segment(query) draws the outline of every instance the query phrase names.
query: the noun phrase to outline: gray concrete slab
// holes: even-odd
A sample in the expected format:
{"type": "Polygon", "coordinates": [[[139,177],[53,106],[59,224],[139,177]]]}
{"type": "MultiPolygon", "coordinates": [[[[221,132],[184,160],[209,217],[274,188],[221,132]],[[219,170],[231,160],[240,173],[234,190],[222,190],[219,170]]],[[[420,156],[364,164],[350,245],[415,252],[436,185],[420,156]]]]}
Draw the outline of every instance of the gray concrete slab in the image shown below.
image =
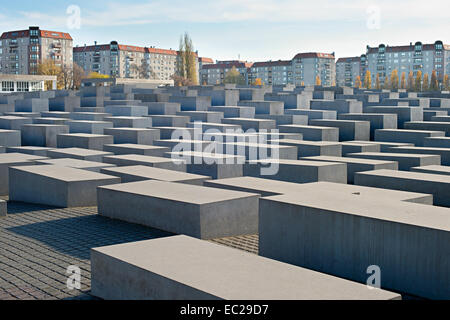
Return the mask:
{"type": "Polygon", "coordinates": [[[183,159],[187,164],[187,172],[200,175],[209,176],[215,179],[220,179],[234,177],[238,177],[243,175],[243,165],[245,162],[245,157],[232,155],[212,153],[182,151],[183,152],[170,152],[165,155],[168,157],[174,159],[183,159]]]}
{"type": "Polygon", "coordinates": [[[102,151],[105,144],[114,144],[114,137],[109,135],[84,134],[59,134],[57,137],[57,148],[81,148],[102,151]]]}
{"type": "Polygon", "coordinates": [[[443,166],[435,165],[431,165],[429,166],[417,167],[411,168],[410,172],[411,171],[413,172],[417,172],[433,174],[450,175],[450,166],[443,166]]]}
{"type": "Polygon", "coordinates": [[[274,120],[261,119],[245,118],[226,118],[222,119],[222,124],[237,125],[241,126],[242,130],[246,131],[252,129],[257,131],[264,130],[271,130],[276,129],[276,121],[274,120]]]}
{"type": "Polygon", "coordinates": [[[327,197],[319,190],[315,192],[290,194],[260,199],[259,242],[259,255],[366,284],[373,271],[368,273],[369,266],[376,266],[380,268],[381,288],[432,299],[448,299],[450,295],[448,269],[450,256],[446,254],[448,247],[442,244],[450,242],[450,222],[448,209],[413,203],[394,201],[387,197],[358,200],[359,194],[345,195],[339,193],[327,197]]]}
{"type": "Polygon", "coordinates": [[[371,143],[357,142],[356,143],[354,139],[353,141],[343,142],[341,143],[342,147],[342,155],[345,156],[350,153],[372,152],[381,152],[381,145],[379,144],[371,143]]]}
{"type": "Polygon", "coordinates": [[[97,162],[102,162],[104,156],[113,155],[111,152],[107,152],[96,150],[80,148],[61,148],[59,149],[53,149],[47,151],[47,156],[54,159],[68,158],[82,160],[97,162]]]}
{"type": "Polygon", "coordinates": [[[1,116],[0,119],[0,129],[9,130],[20,130],[22,125],[27,124],[32,124],[33,122],[32,118],[21,117],[15,116],[1,116]]]}
{"type": "Polygon", "coordinates": [[[310,121],[310,124],[314,126],[330,127],[339,128],[339,141],[348,141],[357,140],[370,141],[370,122],[366,121],[346,120],[324,120],[316,119],[310,121]]]}
{"type": "Polygon", "coordinates": [[[258,223],[258,203],[259,195],[250,193],[238,192],[185,184],[153,180],[143,181],[98,188],[98,211],[100,215],[133,223],[140,224],[175,233],[188,235],[203,239],[210,239],[230,236],[252,234],[257,233],[258,223]]]}
{"type": "Polygon", "coordinates": [[[336,182],[346,184],[347,182],[347,164],[316,161],[275,159],[266,159],[264,160],[248,161],[244,167],[244,176],[258,177],[296,183],[306,183],[322,181],[336,182]],[[271,166],[273,169],[278,168],[278,170],[269,175],[265,175],[263,168],[267,168],[271,166]]]}
{"type": "Polygon", "coordinates": [[[60,125],[38,124],[33,124],[29,125],[23,125],[21,129],[21,137],[23,146],[29,146],[52,147],[57,147],[57,136],[61,134],[65,134],[69,133],[69,127],[66,125],[60,125]]]}
{"type": "Polygon", "coordinates": [[[211,177],[164,169],[146,166],[124,166],[126,167],[105,168],[101,170],[101,173],[120,177],[122,183],[139,182],[137,181],[153,180],[182,183],[202,186],[206,180],[210,180],[211,177]]]}
{"type": "Polygon", "coordinates": [[[365,113],[361,114],[339,114],[338,119],[341,120],[370,121],[370,138],[372,141],[375,137],[375,130],[380,129],[397,129],[398,125],[397,114],[369,113],[365,113]]]}
{"type": "Polygon", "coordinates": [[[208,111],[219,112],[223,113],[225,118],[254,118],[255,116],[255,109],[252,107],[230,106],[212,106],[208,108],[208,111]]]}
{"type": "Polygon", "coordinates": [[[355,184],[366,186],[387,188],[389,189],[406,191],[428,193],[433,194],[434,200],[434,204],[440,206],[450,207],[450,176],[438,174],[433,174],[417,172],[403,172],[388,170],[377,170],[375,171],[363,172],[355,174],[355,184]]]}
{"type": "Polygon", "coordinates": [[[9,189],[9,179],[8,168],[12,166],[29,166],[35,164],[35,160],[46,159],[46,157],[30,155],[21,153],[7,153],[3,154],[0,154],[0,195],[3,196],[8,195],[9,189]]]}
{"type": "Polygon", "coordinates": [[[281,133],[298,133],[302,134],[305,140],[314,141],[330,141],[339,142],[339,129],[332,127],[315,126],[291,125],[282,125],[278,127],[281,133]]]}
{"type": "Polygon", "coordinates": [[[417,130],[428,130],[441,131],[445,132],[445,136],[450,137],[450,123],[448,122],[444,122],[424,121],[416,121],[412,122],[406,122],[404,125],[406,129],[417,130]]]}
{"type": "Polygon", "coordinates": [[[98,186],[120,183],[120,178],[106,175],[85,170],[49,165],[35,165],[29,166],[10,167],[9,172],[9,200],[16,201],[54,206],[59,207],[84,207],[97,205],[97,196],[96,191],[98,186]]]}
{"type": "Polygon", "coordinates": [[[348,154],[347,157],[369,159],[391,161],[397,161],[399,164],[399,170],[409,171],[412,167],[431,165],[441,165],[441,159],[439,155],[417,154],[385,152],[378,153],[374,152],[365,152],[363,153],[356,153],[348,154]]]}
{"type": "Polygon", "coordinates": [[[441,164],[446,166],[450,165],[450,149],[448,148],[426,147],[407,147],[404,146],[400,147],[394,147],[390,148],[390,152],[396,153],[417,154],[422,154],[439,155],[441,158],[441,164]]]}
{"type": "Polygon", "coordinates": [[[86,170],[94,172],[100,173],[101,169],[106,168],[110,168],[115,167],[115,165],[92,161],[82,160],[70,158],[59,158],[55,159],[35,160],[36,165],[53,165],[62,167],[66,167],[86,170]]]}
{"type": "Polygon", "coordinates": [[[392,142],[411,143],[417,146],[423,146],[425,138],[430,137],[441,137],[445,136],[445,132],[440,131],[418,130],[398,129],[379,129],[381,130],[376,130],[375,135],[375,141],[392,142]]]}
{"type": "Polygon", "coordinates": [[[376,170],[383,169],[398,170],[398,162],[394,161],[389,161],[366,159],[343,157],[320,156],[316,156],[312,157],[305,157],[300,160],[321,161],[340,163],[345,163],[347,166],[347,172],[348,178],[347,182],[350,184],[354,184],[354,178],[356,173],[360,172],[376,170]]]}
{"type": "Polygon", "coordinates": [[[203,184],[208,187],[213,187],[238,191],[257,193],[264,197],[286,194],[290,194],[314,192],[322,193],[326,196],[335,196],[336,193],[342,193],[346,195],[357,195],[362,198],[369,197],[376,199],[387,197],[392,200],[398,201],[402,201],[432,205],[433,203],[433,196],[429,194],[418,193],[367,187],[361,186],[328,182],[319,182],[302,184],[261,178],[251,177],[242,177],[214,180],[207,181],[203,184]]]}
{"type": "Polygon", "coordinates": [[[0,145],[5,147],[20,146],[21,146],[21,132],[17,130],[8,130],[0,129],[0,145]]]}
{"type": "Polygon", "coordinates": [[[103,156],[103,162],[113,164],[119,166],[119,167],[140,165],[158,168],[177,171],[186,172],[186,165],[184,161],[177,161],[170,159],[161,157],[157,157],[141,155],[135,155],[133,154],[129,155],[103,156]]]}
{"type": "Polygon", "coordinates": [[[286,139],[279,139],[281,140],[272,141],[282,145],[293,146],[297,147],[298,153],[298,158],[312,156],[335,156],[340,157],[342,154],[342,143],[323,141],[309,141],[286,139]]]}
{"type": "Polygon", "coordinates": [[[7,213],[7,205],[6,201],[2,200],[0,200],[0,217],[6,217],[7,213]]]}
{"type": "Polygon", "coordinates": [[[113,127],[116,128],[123,128],[121,127],[130,128],[148,128],[152,127],[152,119],[149,117],[123,117],[117,116],[119,117],[105,117],[104,120],[113,123],[113,127]]]}
{"type": "Polygon", "coordinates": [[[144,155],[150,156],[163,157],[165,153],[170,151],[169,148],[150,145],[134,144],[112,144],[108,145],[104,145],[104,151],[111,152],[117,155],[133,154],[144,155]]]}
{"type": "Polygon", "coordinates": [[[363,299],[367,300],[400,299],[399,295],[382,290],[371,290],[360,284],[304,269],[211,243],[183,236],[172,237],[91,249],[92,281],[92,293],[102,299],[125,300],[184,300],[197,299],[214,300],[218,299],[229,300],[351,300],[363,299]],[[145,290],[141,288],[154,288],[154,290],[145,290]],[[182,265],[184,272],[179,272],[182,265]]]}
{"type": "Polygon", "coordinates": [[[153,128],[149,129],[141,128],[108,128],[104,130],[105,135],[110,135],[114,137],[114,144],[135,144],[152,145],[154,141],[160,139],[160,130],[153,128]]]}
{"type": "Polygon", "coordinates": [[[47,151],[55,149],[53,148],[41,147],[31,146],[21,146],[19,147],[7,147],[6,150],[7,153],[20,153],[38,156],[47,157],[47,151]]]}

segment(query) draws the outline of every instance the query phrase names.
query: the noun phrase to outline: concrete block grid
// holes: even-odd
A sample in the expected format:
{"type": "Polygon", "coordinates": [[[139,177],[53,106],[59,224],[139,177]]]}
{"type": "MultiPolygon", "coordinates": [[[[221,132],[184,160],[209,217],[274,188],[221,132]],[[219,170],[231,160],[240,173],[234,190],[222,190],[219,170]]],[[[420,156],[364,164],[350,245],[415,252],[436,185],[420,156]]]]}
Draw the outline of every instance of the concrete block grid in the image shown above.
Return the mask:
{"type": "MultiPolygon", "coordinates": [[[[315,265],[321,251],[304,253],[310,263],[301,264],[287,254],[271,255],[270,239],[283,230],[283,247],[296,248],[297,231],[283,216],[285,211],[268,204],[272,196],[297,207],[286,211],[292,212],[309,204],[317,192],[326,198],[313,203],[324,216],[327,203],[335,204],[329,219],[338,219],[341,230],[348,230],[353,222],[339,217],[351,213],[343,203],[344,199],[362,209],[354,216],[365,215],[364,201],[376,204],[380,197],[390,200],[381,205],[388,215],[381,218],[387,224],[373,224],[372,229],[388,231],[388,224],[414,243],[416,234],[447,240],[450,232],[446,226],[435,227],[435,219],[448,211],[449,122],[446,117],[448,106],[446,96],[437,94],[432,100],[384,92],[337,89],[264,87],[260,88],[212,87],[137,89],[130,85],[100,89],[84,88],[73,97],[53,92],[48,95],[23,95],[7,101],[13,106],[0,116],[0,190],[9,202],[0,201],[0,226],[6,222],[19,225],[5,231],[0,238],[2,245],[0,268],[5,270],[0,277],[0,299],[92,299],[94,295],[101,298],[165,298],[194,297],[237,299],[243,298],[394,299],[411,295],[424,298],[448,298],[448,262],[434,267],[434,258],[449,250],[449,245],[437,246],[428,241],[429,250],[398,242],[418,267],[409,275],[419,278],[413,286],[398,278],[403,265],[400,260],[390,259],[395,251],[385,251],[381,263],[388,281],[375,296],[366,290],[365,277],[354,271],[363,264],[350,248],[343,267],[325,263],[315,265]],[[289,283],[288,279],[266,274],[266,282],[256,295],[238,289],[242,283],[257,289],[258,274],[228,283],[228,294],[215,287],[213,276],[200,279],[200,271],[193,266],[193,279],[176,278],[177,284],[157,282],[168,296],[156,292],[147,297],[131,285],[138,277],[144,277],[150,287],[154,278],[165,275],[144,262],[141,267],[148,275],[127,266],[133,262],[124,253],[142,248],[141,256],[156,254],[172,241],[188,248],[200,248],[198,260],[202,258],[202,252],[210,252],[220,259],[225,253],[209,241],[249,252],[245,258],[231,249],[226,255],[240,257],[237,266],[291,273],[291,278],[306,276],[319,283],[330,274],[336,275],[335,290],[318,289],[315,296],[301,288],[285,291],[273,290],[271,283],[289,283]],[[98,218],[92,228],[100,231],[104,224],[147,231],[144,237],[133,231],[114,242],[112,233],[74,249],[57,228],[51,228],[46,238],[39,226],[67,224],[67,233],[71,224],[98,218]],[[86,275],[82,289],[70,292],[66,288],[67,277],[60,264],[76,261],[86,275]],[[415,205],[430,207],[434,214],[421,216],[418,222],[409,221],[408,215],[397,217],[404,210],[416,210],[415,205]],[[112,274],[131,286],[118,293],[111,278],[112,274]],[[130,243],[136,241],[175,235],[185,235],[168,240],[130,243]],[[183,288],[184,281],[197,281],[196,290],[190,292],[183,288]],[[438,273],[427,283],[424,279],[430,265],[438,273]],[[57,255],[61,262],[48,265],[38,259],[46,259],[50,261],[57,255]],[[25,251],[23,259],[10,253],[18,248],[25,251]],[[32,238],[32,250],[24,244],[24,238],[32,238]],[[251,255],[258,252],[279,262],[251,255]],[[118,259],[125,268],[115,268],[113,262],[118,259]],[[83,251],[83,259],[76,259],[79,251],[83,251]],[[55,220],[45,220],[46,212],[55,220]],[[90,262],[96,265],[91,275],[90,262]],[[412,223],[417,229],[403,227],[412,223]],[[275,223],[272,231],[266,223],[275,223]],[[111,241],[102,241],[110,235],[111,241]]],[[[218,272],[222,278],[239,278],[239,270],[231,268],[218,272]]],[[[383,246],[383,240],[375,235],[370,239],[357,238],[362,244],[374,241],[377,246],[383,246]]],[[[348,235],[333,231],[336,245],[347,241],[348,235]]],[[[367,213],[373,221],[381,220],[376,211],[367,213]]],[[[304,241],[314,241],[314,235],[305,232],[304,241]]],[[[314,231],[314,219],[304,218],[314,231]]],[[[194,257],[187,253],[184,258],[187,263],[194,257]]]]}

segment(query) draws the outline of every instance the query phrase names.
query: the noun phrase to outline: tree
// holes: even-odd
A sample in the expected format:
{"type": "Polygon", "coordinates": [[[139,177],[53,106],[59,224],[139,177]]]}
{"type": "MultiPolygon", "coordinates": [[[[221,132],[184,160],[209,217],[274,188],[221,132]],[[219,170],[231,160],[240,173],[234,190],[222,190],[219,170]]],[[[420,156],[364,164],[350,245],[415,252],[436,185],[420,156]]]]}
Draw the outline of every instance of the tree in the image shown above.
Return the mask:
{"type": "Polygon", "coordinates": [[[402,72],[401,77],[401,86],[400,84],[401,89],[406,89],[406,73],[404,72],[402,72]]]}
{"type": "Polygon", "coordinates": [[[182,36],[180,38],[180,45],[177,60],[177,68],[175,76],[171,77],[174,79],[176,85],[198,85],[197,68],[197,55],[194,51],[194,48],[192,40],[187,32],[182,36]]]}
{"type": "Polygon", "coordinates": [[[422,88],[422,71],[419,70],[417,73],[415,80],[414,90],[417,92],[420,92],[422,88]]]}
{"type": "Polygon", "coordinates": [[[260,78],[256,78],[254,82],[253,83],[254,86],[260,86],[264,85],[262,83],[262,79],[260,78]]]}
{"type": "Polygon", "coordinates": [[[408,84],[408,90],[410,91],[414,91],[414,88],[415,86],[413,73],[411,70],[408,75],[408,81],[407,86],[408,84]]]}
{"type": "Polygon", "coordinates": [[[110,78],[108,77],[110,76],[106,75],[96,72],[91,72],[88,76],[89,79],[105,79],[110,78]]]}
{"type": "Polygon", "coordinates": [[[245,85],[245,79],[241,73],[237,70],[235,66],[233,66],[226,74],[223,82],[226,84],[232,84],[245,85]]]}
{"type": "Polygon", "coordinates": [[[433,70],[432,72],[430,86],[430,90],[434,91],[438,91],[439,89],[439,84],[438,82],[436,70],[433,70]]]}
{"type": "Polygon", "coordinates": [[[450,90],[450,83],[449,76],[447,73],[444,77],[443,82],[443,90],[448,91],[450,90]]]}
{"type": "Polygon", "coordinates": [[[79,90],[81,87],[82,79],[84,79],[86,77],[84,69],[79,66],[78,64],[74,63],[73,64],[73,80],[72,89],[77,90],[79,90]]]}
{"type": "Polygon", "coordinates": [[[315,81],[315,85],[320,86],[321,84],[321,80],[319,75],[317,75],[315,81]]]}
{"type": "Polygon", "coordinates": [[[399,85],[398,69],[394,69],[391,74],[390,77],[390,89],[395,90],[397,90],[399,85]]]}
{"type": "MultiPolygon", "coordinates": [[[[57,90],[64,89],[64,82],[63,78],[62,69],[60,66],[56,65],[54,61],[50,59],[48,59],[39,64],[38,65],[37,71],[38,75],[44,75],[57,76],[57,90]]],[[[52,81],[46,81],[45,84],[47,90],[49,90],[53,89],[53,86],[52,81]]]]}
{"type": "Polygon", "coordinates": [[[367,69],[365,76],[364,83],[364,87],[367,89],[371,89],[372,85],[371,72],[368,70],[367,69]]]}
{"type": "Polygon", "coordinates": [[[426,72],[423,78],[422,85],[422,91],[428,91],[429,89],[429,77],[427,73],[426,72]]]}
{"type": "Polygon", "coordinates": [[[357,88],[361,88],[362,84],[360,75],[359,77],[358,75],[355,80],[354,87],[357,88]]]}
{"type": "Polygon", "coordinates": [[[389,76],[385,76],[384,79],[383,85],[383,89],[389,90],[390,88],[390,82],[389,84],[390,74],[389,76]]]}
{"type": "Polygon", "coordinates": [[[379,90],[381,89],[381,85],[379,75],[377,72],[376,79],[376,89],[379,90]]]}

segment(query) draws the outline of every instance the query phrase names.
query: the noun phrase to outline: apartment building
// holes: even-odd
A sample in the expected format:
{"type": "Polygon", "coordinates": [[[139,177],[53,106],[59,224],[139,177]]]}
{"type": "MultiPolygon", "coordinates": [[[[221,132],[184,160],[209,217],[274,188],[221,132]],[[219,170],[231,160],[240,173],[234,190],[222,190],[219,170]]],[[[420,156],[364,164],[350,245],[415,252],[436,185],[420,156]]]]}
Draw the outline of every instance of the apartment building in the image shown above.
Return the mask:
{"type": "Polygon", "coordinates": [[[282,85],[290,83],[293,83],[292,61],[284,61],[280,60],[278,61],[256,62],[249,68],[248,73],[249,83],[254,83],[255,80],[259,78],[263,84],[272,85],[282,85]]]}
{"type": "Polygon", "coordinates": [[[246,83],[250,82],[249,81],[249,74],[248,70],[253,64],[245,61],[233,60],[228,61],[218,61],[214,64],[209,64],[203,65],[200,71],[200,79],[202,84],[211,85],[222,84],[225,77],[228,72],[234,67],[237,69],[244,78],[246,83]]]}
{"type": "Polygon", "coordinates": [[[40,28],[33,26],[26,30],[4,32],[0,38],[0,73],[7,74],[37,75],[37,66],[44,61],[50,59],[60,66],[67,66],[71,68],[73,64],[73,40],[69,33],[54,31],[40,30],[40,28]]]}
{"type": "Polygon", "coordinates": [[[74,53],[74,62],[84,69],[86,74],[96,72],[118,78],[149,79],[170,80],[176,70],[178,53],[174,50],[159,49],[152,47],[142,47],[118,44],[118,41],[113,41],[109,44],[76,47],[73,49],[74,53]]]}
{"type": "Polygon", "coordinates": [[[424,44],[418,42],[403,46],[390,46],[381,44],[377,47],[373,47],[367,46],[367,67],[370,71],[374,82],[378,73],[381,83],[384,83],[384,80],[389,77],[393,70],[398,70],[400,80],[401,75],[404,71],[407,76],[411,70],[415,77],[419,69],[424,74],[430,75],[435,69],[439,81],[442,82],[445,74],[450,74],[450,45],[446,45],[441,41],[437,41],[433,44],[424,44]]]}
{"type": "Polygon", "coordinates": [[[221,84],[227,72],[234,66],[244,77],[247,83],[251,84],[259,77],[264,84],[273,85],[279,85],[290,84],[310,86],[315,85],[317,75],[321,80],[321,84],[325,86],[331,86],[335,84],[336,80],[336,66],[334,54],[318,53],[299,53],[291,60],[284,60],[260,62],[251,63],[244,61],[232,60],[234,61],[219,61],[215,64],[210,64],[203,67],[200,72],[202,83],[211,84],[221,84]]]}
{"type": "Polygon", "coordinates": [[[353,86],[358,76],[362,78],[361,69],[361,57],[347,57],[343,58],[339,58],[336,63],[336,82],[338,86],[353,86]]]}
{"type": "Polygon", "coordinates": [[[293,75],[293,84],[298,86],[303,85],[308,86],[315,85],[317,76],[319,76],[322,86],[332,86],[336,84],[336,69],[335,56],[334,54],[312,52],[310,53],[300,53],[295,56],[292,61],[293,75]]]}

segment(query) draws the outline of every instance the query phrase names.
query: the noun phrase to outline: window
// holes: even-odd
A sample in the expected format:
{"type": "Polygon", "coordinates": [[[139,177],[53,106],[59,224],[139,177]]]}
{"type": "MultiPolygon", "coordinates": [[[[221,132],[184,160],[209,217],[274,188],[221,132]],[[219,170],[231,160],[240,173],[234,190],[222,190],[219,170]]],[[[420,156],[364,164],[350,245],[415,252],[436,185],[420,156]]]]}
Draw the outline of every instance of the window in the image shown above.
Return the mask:
{"type": "Polygon", "coordinates": [[[2,81],[2,91],[6,92],[10,92],[14,91],[14,82],[10,81],[2,81]]]}
{"type": "Polygon", "coordinates": [[[26,82],[21,81],[17,82],[17,91],[20,92],[28,92],[29,90],[29,83],[27,82],[26,82]]]}

